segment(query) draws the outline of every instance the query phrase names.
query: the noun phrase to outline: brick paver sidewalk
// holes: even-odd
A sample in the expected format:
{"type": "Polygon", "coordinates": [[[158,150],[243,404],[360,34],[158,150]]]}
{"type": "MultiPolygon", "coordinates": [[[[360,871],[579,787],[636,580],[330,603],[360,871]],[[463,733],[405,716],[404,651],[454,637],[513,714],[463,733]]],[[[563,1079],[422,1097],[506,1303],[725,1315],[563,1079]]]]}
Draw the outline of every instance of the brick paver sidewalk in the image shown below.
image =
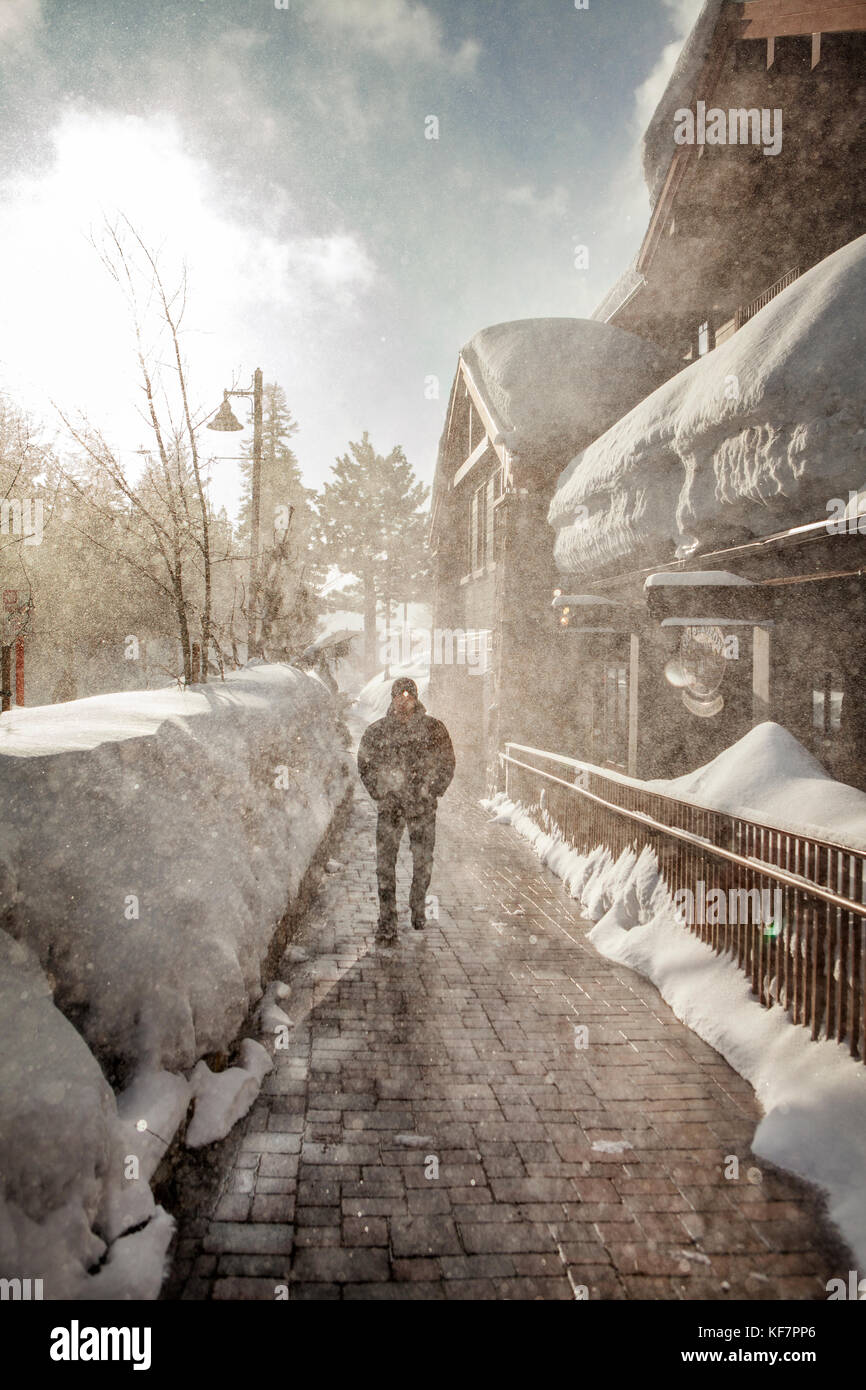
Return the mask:
{"type": "Polygon", "coordinates": [[[748,1147],[760,1114],[749,1085],[677,1019],[646,979],[597,955],[570,897],[511,829],[488,824],[485,813],[455,790],[442,802],[432,891],[439,897],[439,919],[419,934],[407,926],[408,852],[403,841],[398,882],[402,907],[400,943],[394,950],[372,944],[376,917],[373,807],[360,789],[338,856],[344,867],[328,877],[283,966],[294,1029],[254,1109],[213,1160],[224,1165],[213,1210],[190,1211],[182,1222],[172,1288],[186,1298],[512,1298],[826,1298],[825,1282],[854,1266],[823,1223],[813,1194],[800,1183],[757,1162],[748,1147]],[[739,1179],[723,1175],[728,1155],[739,1157],[739,1179]],[[588,1028],[588,1047],[576,1047],[575,1026],[588,1028]]]}

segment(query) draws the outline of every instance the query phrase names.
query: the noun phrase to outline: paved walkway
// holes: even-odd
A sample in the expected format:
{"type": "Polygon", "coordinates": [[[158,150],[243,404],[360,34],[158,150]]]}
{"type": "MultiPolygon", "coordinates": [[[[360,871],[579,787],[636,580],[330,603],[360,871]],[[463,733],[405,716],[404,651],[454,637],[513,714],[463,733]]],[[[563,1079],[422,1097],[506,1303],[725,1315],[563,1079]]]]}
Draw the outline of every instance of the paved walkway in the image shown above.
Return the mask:
{"type": "Polygon", "coordinates": [[[393,950],[373,945],[376,912],[373,807],[360,789],[338,856],[344,867],[328,877],[283,965],[294,1029],[251,1114],[214,1153],[221,1189],[184,1217],[169,1293],[193,1299],[455,1298],[826,1298],[825,1282],[853,1266],[824,1226],[811,1193],[791,1177],[763,1168],[748,1148],[759,1114],[751,1089],[713,1050],[677,1020],[648,981],[596,954],[572,900],[512,830],[492,825],[476,805],[452,789],[442,804],[432,890],[439,897],[439,917],[422,935],[407,926],[408,852],[402,845],[397,888],[402,906],[400,945],[393,950]],[[739,1158],[739,1179],[723,1176],[728,1154],[739,1158]],[[576,1048],[575,1028],[586,1026],[589,1046],[576,1048]]]}

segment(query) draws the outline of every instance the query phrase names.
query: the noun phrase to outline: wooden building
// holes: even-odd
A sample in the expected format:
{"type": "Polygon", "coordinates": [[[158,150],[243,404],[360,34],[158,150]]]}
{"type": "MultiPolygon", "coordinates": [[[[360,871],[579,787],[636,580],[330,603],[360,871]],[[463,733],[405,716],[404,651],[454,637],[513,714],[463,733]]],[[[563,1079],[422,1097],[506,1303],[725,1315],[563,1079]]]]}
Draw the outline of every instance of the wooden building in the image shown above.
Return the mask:
{"type": "Polygon", "coordinates": [[[708,0],[645,137],[645,171],[654,202],[649,228],[634,263],[595,312],[598,320],[673,345],[684,369],[575,458],[561,477],[551,510],[559,569],[562,700],[570,715],[544,745],[639,777],[674,776],[709,760],[764,718],[782,722],[839,779],[866,787],[866,662],[863,655],[865,516],[857,520],[857,489],[866,484],[866,337],[866,187],[858,132],[863,129],[866,22],[865,0],[752,0],[744,5],[708,0]],[[684,108],[709,125],[711,112],[781,111],[783,139],[776,155],[752,145],[676,144],[684,108]],[[598,610],[607,612],[606,633],[598,630],[598,610]]]}
{"type": "Polygon", "coordinates": [[[866,480],[863,374],[864,258],[855,240],[866,230],[866,193],[860,148],[866,64],[866,0],[706,0],[644,139],[644,165],[653,211],[639,254],[588,322],[572,320],[527,321],[484,330],[461,352],[443,432],[433,493],[434,625],[465,634],[463,652],[488,652],[487,666],[433,659],[430,699],[452,726],[463,764],[494,780],[497,753],[509,738],[644,777],[673,776],[706,761],[765,718],[781,721],[841,779],[866,786],[862,647],[866,534],[838,513],[866,480]]]}
{"type": "Polygon", "coordinates": [[[568,459],[671,372],[671,360],[655,346],[617,328],[589,321],[563,318],[519,321],[483,329],[461,351],[449,402],[433,487],[431,541],[434,558],[433,631],[430,698],[436,712],[449,724],[463,771],[480,783],[496,771],[498,750],[504,738],[546,736],[560,709],[552,691],[558,648],[548,609],[556,574],[546,516],[556,479],[568,459]]]}
{"type": "Polygon", "coordinates": [[[652,216],[636,258],[592,316],[675,348],[681,363],[691,362],[725,340],[796,277],[863,232],[866,197],[862,152],[866,110],[866,0],[707,0],[643,139],[644,171],[652,202],[652,216]],[[676,113],[690,110],[697,126],[702,110],[704,143],[677,143],[684,129],[676,113]],[[778,134],[779,152],[765,154],[764,132],[778,134]],[[713,110],[726,114],[719,126],[709,118],[713,110]]]}

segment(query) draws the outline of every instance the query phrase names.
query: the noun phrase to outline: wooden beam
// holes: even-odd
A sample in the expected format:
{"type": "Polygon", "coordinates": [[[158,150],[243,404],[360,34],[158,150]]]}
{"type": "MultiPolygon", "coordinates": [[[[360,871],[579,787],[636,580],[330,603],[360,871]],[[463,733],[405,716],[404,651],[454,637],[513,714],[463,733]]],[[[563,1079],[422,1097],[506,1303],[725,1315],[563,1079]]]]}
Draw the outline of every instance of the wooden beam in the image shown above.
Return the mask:
{"type": "Polygon", "coordinates": [[[469,472],[487,450],[490,443],[489,436],[485,433],[472,452],[454,474],[451,486],[456,487],[469,472]]]}
{"type": "Polygon", "coordinates": [[[461,357],[459,361],[459,370],[463,377],[468,393],[475,405],[489,438],[490,443],[506,470],[506,475],[510,476],[510,463],[507,449],[504,444],[495,442],[496,436],[502,432],[502,428],[492,415],[487,405],[477,387],[465,359],[461,357]]]}
{"type": "Polygon", "coordinates": [[[747,40],[850,31],[854,32],[866,30],[866,0],[747,0],[740,4],[740,38],[747,40]]]}
{"type": "Polygon", "coordinates": [[[635,266],[638,273],[644,274],[652,258],[666,224],[689,159],[694,156],[694,146],[680,146],[674,153],[664,185],[653,210],[647,230],[635,266]]]}

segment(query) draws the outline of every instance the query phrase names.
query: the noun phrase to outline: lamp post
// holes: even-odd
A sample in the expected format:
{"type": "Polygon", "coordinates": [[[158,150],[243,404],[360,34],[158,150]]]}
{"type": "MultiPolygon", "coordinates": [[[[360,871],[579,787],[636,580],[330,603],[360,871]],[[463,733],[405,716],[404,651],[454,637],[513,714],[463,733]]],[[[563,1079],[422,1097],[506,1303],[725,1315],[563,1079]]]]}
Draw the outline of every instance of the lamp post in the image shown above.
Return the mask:
{"type": "Polygon", "coordinates": [[[216,431],[229,432],[242,430],[244,426],[236,419],[229,403],[229,396],[253,397],[253,443],[251,505],[251,532],[248,622],[248,659],[259,654],[257,626],[260,507],[262,449],[263,395],[263,371],[257,368],[254,372],[252,387],[247,390],[224,390],[223,401],[214,419],[207,427],[216,431]]]}

